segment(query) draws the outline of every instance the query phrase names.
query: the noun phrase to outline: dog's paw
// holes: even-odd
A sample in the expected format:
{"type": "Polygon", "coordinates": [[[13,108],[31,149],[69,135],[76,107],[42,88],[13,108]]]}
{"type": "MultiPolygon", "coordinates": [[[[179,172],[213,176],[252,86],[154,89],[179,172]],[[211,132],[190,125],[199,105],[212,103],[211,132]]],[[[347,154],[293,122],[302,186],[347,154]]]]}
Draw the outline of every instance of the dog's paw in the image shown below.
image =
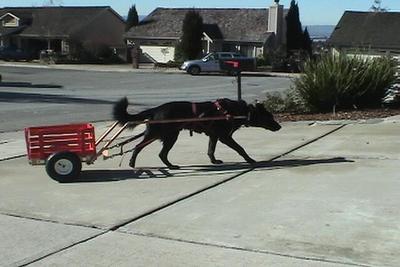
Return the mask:
{"type": "Polygon", "coordinates": [[[258,162],[253,159],[250,158],[245,161],[249,162],[247,163],[254,164],[258,162]]]}
{"type": "Polygon", "coordinates": [[[168,168],[172,170],[176,170],[181,168],[177,165],[169,165],[168,168]]]}
{"type": "Polygon", "coordinates": [[[213,164],[223,164],[223,161],[221,160],[215,160],[211,161],[213,164]]]}
{"type": "Polygon", "coordinates": [[[135,169],[135,162],[129,162],[129,166],[134,169],[135,169]]]}

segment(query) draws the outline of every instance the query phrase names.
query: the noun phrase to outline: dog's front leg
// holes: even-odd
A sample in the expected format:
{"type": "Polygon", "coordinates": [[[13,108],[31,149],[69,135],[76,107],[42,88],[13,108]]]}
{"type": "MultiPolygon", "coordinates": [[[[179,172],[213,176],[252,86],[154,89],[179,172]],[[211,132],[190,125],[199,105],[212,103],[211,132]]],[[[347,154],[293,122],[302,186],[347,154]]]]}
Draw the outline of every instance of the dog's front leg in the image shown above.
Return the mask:
{"type": "Polygon", "coordinates": [[[249,163],[255,163],[256,161],[250,157],[242,147],[230,136],[221,138],[219,138],[220,141],[237,152],[238,153],[249,163]]]}
{"type": "Polygon", "coordinates": [[[215,154],[216,145],[218,140],[219,139],[215,136],[210,136],[209,138],[208,153],[207,153],[210,159],[211,163],[216,164],[221,164],[224,162],[216,159],[214,154],[215,154]]]}

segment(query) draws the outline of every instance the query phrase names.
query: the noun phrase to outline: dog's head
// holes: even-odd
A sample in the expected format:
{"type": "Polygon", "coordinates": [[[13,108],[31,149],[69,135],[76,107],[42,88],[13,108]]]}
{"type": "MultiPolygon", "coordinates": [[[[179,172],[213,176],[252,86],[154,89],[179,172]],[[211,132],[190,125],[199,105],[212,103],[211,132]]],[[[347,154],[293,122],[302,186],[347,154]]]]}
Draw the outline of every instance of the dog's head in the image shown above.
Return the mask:
{"type": "Polygon", "coordinates": [[[274,117],[273,116],[270,112],[266,110],[263,104],[259,103],[253,105],[252,104],[248,105],[249,109],[249,119],[248,124],[249,126],[258,127],[273,131],[277,131],[282,128],[281,127],[279,123],[275,121],[274,117]]]}

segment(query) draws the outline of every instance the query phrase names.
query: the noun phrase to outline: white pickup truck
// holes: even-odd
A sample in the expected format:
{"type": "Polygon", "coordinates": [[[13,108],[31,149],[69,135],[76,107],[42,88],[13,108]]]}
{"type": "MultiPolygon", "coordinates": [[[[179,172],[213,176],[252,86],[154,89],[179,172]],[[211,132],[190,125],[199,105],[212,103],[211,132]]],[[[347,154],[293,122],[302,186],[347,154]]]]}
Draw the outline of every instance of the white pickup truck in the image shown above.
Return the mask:
{"type": "Polygon", "coordinates": [[[186,61],[181,65],[180,69],[183,70],[192,75],[196,75],[202,72],[229,72],[221,69],[220,64],[221,61],[238,61],[240,65],[240,70],[250,71],[254,71],[256,68],[256,59],[251,57],[244,57],[238,53],[232,52],[216,52],[207,54],[204,58],[198,60],[194,60],[186,61]]]}

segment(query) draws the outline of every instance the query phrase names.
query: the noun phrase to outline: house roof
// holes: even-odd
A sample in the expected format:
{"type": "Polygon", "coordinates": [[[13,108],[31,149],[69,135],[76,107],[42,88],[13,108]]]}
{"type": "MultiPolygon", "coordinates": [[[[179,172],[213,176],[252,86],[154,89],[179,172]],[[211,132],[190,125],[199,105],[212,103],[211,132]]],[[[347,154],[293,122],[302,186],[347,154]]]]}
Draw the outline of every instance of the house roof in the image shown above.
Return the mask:
{"type": "Polygon", "coordinates": [[[329,40],[329,43],[335,46],[344,47],[350,47],[373,48],[377,49],[382,48],[400,48],[400,12],[362,12],[346,11],[340,20],[329,40]]]}
{"type": "MultiPolygon", "coordinates": [[[[268,9],[247,9],[231,8],[227,9],[217,8],[196,8],[195,10],[201,15],[205,27],[204,29],[208,36],[217,39],[223,39],[227,41],[260,42],[264,42],[271,33],[267,33],[268,13],[268,9]]],[[[193,9],[185,8],[156,8],[153,12],[146,17],[138,26],[134,26],[126,33],[125,37],[135,39],[179,39],[182,34],[182,23],[187,12],[193,9]]]]}
{"type": "MultiPolygon", "coordinates": [[[[67,37],[69,36],[89,23],[96,17],[104,12],[109,11],[113,13],[123,21],[123,20],[111,7],[105,6],[96,6],[92,7],[28,7],[30,8],[22,7],[10,7],[0,8],[0,17],[8,13],[12,14],[20,18],[20,26],[25,26],[25,29],[19,33],[20,36],[29,37],[46,36],[50,35],[53,37],[67,37]]],[[[0,35],[10,30],[10,27],[3,27],[0,23],[0,35]]]]}

